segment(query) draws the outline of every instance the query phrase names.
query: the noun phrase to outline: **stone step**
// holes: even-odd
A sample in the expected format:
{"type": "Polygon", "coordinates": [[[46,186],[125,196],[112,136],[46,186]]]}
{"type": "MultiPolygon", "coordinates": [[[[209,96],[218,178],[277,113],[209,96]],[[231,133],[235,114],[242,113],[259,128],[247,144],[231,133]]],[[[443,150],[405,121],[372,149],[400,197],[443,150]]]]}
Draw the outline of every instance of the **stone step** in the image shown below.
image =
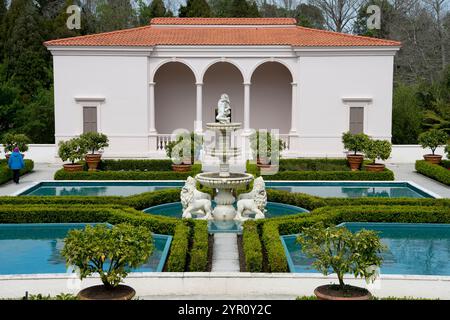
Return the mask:
{"type": "Polygon", "coordinates": [[[237,235],[230,233],[215,233],[214,236],[213,257],[212,266],[212,272],[240,272],[239,257],[237,242],[237,235]]]}

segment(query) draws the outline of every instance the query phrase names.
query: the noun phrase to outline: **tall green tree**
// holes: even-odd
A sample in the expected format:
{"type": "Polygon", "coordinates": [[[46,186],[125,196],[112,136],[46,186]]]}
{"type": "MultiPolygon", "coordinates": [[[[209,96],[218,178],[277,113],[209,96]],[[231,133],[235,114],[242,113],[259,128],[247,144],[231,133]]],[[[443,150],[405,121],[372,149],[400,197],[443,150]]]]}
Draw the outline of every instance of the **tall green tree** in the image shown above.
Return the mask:
{"type": "Polygon", "coordinates": [[[233,0],[231,4],[230,10],[229,17],[242,18],[251,18],[258,17],[260,16],[257,5],[254,1],[250,2],[246,0],[233,0]]]}
{"type": "Polygon", "coordinates": [[[52,78],[51,71],[49,67],[50,56],[47,50],[42,44],[44,40],[42,35],[43,25],[41,16],[39,16],[37,8],[33,1],[25,0],[12,0],[10,8],[5,17],[5,33],[6,37],[4,54],[5,72],[6,77],[11,83],[19,88],[22,93],[29,96],[42,87],[48,87],[52,78]]]}
{"type": "Polygon", "coordinates": [[[317,7],[313,5],[309,4],[299,4],[294,11],[294,15],[297,20],[298,25],[311,28],[321,29],[325,29],[325,19],[323,15],[321,10],[317,7]]]}
{"type": "Polygon", "coordinates": [[[180,7],[179,12],[179,17],[211,17],[212,15],[211,9],[208,4],[206,0],[187,0],[186,5],[180,7]]]}
{"type": "Polygon", "coordinates": [[[138,0],[138,7],[139,25],[148,25],[151,19],[157,17],[163,17],[172,16],[172,12],[167,10],[163,0],[153,0],[148,4],[142,0],[138,0]]]}
{"type": "Polygon", "coordinates": [[[130,0],[100,0],[96,7],[96,11],[98,19],[97,28],[97,32],[105,32],[110,31],[130,28],[137,25],[137,20],[136,13],[131,4],[130,0]]]}

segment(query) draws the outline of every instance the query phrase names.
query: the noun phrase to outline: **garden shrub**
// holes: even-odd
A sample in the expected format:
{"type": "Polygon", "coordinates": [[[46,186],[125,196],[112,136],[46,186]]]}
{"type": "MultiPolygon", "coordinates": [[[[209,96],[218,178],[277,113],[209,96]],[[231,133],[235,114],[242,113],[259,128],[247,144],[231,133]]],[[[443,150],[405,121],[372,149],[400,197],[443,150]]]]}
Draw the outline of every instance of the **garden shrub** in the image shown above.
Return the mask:
{"type": "Polygon", "coordinates": [[[423,160],[420,160],[416,161],[415,166],[416,171],[428,177],[447,185],[450,185],[450,170],[444,165],[448,165],[449,161],[445,161],[443,166],[429,163],[423,160]]]}
{"type": "Polygon", "coordinates": [[[192,245],[190,251],[189,267],[189,271],[193,272],[197,272],[206,271],[208,264],[208,247],[209,249],[208,240],[208,225],[207,221],[201,220],[190,220],[191,225],[192,241],[192,245]]]}
{"type": "MultiPolygon", "coordinates": [[[[0,163],[0,185],[9,181],[13,179],[13,174],[12,170],[10,170],[6,161],[7,160],[2,160],[0,163]]],[[[32,171],[33,171],[34,167],[34,163],[32,160],[28,159],[24,159],[24,161],[25,167],[20,171],[20,175],[23,175],[32,171]]]]}
{"type": "Polygon", "coordinates": [[[134,160],[128,159],[112,160],[114,159],[104,159],[99,164],[99,170],[106,171],[172,171],[172,161],[169,159],[158,159],[154,160],[138,159],[134,160]]]}
{"type": "Polygon", "coordinates": [[[90,171],[68,172],[63,169],[57,171],[54,176],[54,180],[186,180],[190,176],[194,176],[201,172],[201,165],[197,164],[192,166],[192,170],[187,172],[161,171],[90,171]]]}
{"type": "Polygon", "coordinates": [[[245,264],[247,272],[263,272],[263,262],[262,247],[258,231],[257,223],[253,220],[249,220],[244,223],[242,238],[243,236],[243,247],[245,264]]]}
{"type": "Polygon", "coordinates": [[[172,241],[168,259],[166,263],[167,267],[167,271],[172,272],[184,272],[186,268],[186,263],[188,251],[189,239],[189,227],[181,221],[176,225],[172,241]]]}
{"type": "Polygon", "coordinates": [[[261,236],[263,245],[267,254],[267,258],[270,272],[286,272],[288,271],[286,254],[285,255],[283,246],[280,239],[280,235],[278,231],[278,227],[277,223],[272,223],[264,223],[262,227],[262,234],[261,236]]]}

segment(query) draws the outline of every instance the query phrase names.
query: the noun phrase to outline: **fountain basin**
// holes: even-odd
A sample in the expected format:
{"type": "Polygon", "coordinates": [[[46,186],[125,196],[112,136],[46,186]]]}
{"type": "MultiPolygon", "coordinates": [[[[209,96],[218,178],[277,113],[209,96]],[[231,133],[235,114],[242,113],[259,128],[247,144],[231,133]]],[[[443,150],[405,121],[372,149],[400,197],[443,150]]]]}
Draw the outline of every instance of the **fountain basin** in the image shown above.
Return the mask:
{"type": "Polygon", "coordinates": [[[234,189],[248,185],[254,178],[252,174],[244,173],[232,173],[227,177],[221,177],[218,172],[210,172],[206,173],[201,173],[196,175],[195,179],[202,185],[208,187],[220,189],[234,189]]]}

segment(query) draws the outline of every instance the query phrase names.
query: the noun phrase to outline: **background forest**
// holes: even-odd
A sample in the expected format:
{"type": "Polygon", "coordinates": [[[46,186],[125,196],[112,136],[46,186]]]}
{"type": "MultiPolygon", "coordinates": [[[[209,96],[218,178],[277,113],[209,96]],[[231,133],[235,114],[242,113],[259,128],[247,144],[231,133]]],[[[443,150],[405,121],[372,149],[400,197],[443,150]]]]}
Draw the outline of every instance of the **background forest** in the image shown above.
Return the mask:
{"type": "Polygon", "coordinates": [[[395,83],[393,103],[393,144],[415,144],[420,133],[431,128],[442,128],[450,134],[450,0],[229,0],[30,0],[0,0],[0,137],[7,132],[26,133],[34,143],[54,143],[53,87],[51,55],[42,44],[46,40],[108,31],[146,25],[151,18],[166,16],[195,17],[295,17],[302,26],[375,37],[386,38],[402,41],[403,46],[395,61],[395,83]],[[81,29],[71,31],[66,28],[67,6],[77,3],[82,9],[81,29]],[[367,30],[367,6],[377,4],[381,9],[381,29],[367,30]]]}

